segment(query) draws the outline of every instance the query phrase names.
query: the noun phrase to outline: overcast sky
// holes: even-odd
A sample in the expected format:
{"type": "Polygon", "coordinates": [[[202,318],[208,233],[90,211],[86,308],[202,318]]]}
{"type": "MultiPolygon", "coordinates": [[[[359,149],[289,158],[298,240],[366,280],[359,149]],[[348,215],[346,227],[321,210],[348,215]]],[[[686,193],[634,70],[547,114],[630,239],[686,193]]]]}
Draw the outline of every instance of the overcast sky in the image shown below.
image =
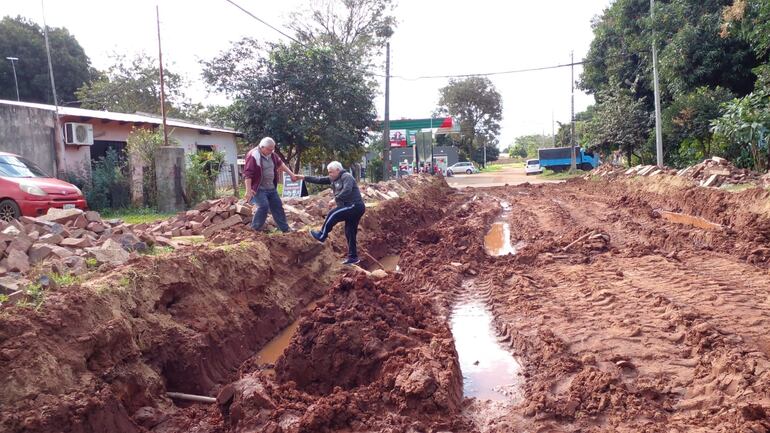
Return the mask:
{"type": "MultiPolygon", "coordinates": [[[[570,51],[574,50],[576,62],[584,57],[592,39],[591,20],[610,4],[612,0],[546,0],[528,1],[472,0],[401,0],[394,11],[399,23],[391,42],[391,74],[406,77],[485,73],[570,63],[570,51]]],[[[189,94],[198,103],[227,102],[221,96],[208,94],[200,79],[200,60],[211,58],[229,46],[229,42],[247,36],[268,40],[281,39],[280,35],[222,0],[45,0],[47,25],[67,28],[78,40],[97,68],[103,69],[110,65],[110,53],[131,54],[142,51],[157,55],[155,5],[160,5],[164,58],[167,67],[184,74],[195,83],[189,94]]],[[[503,98],[504,115],[500,141],[505,148],[516,136],[543,132],[550,134],[552,113],[556,121],[568,122],[570,118],[570,68],[490,77],[503,98]]],[[[391,83],[391,119],[429,117],[438,102],[440,88],[447,84],[447,79],[411,80],[392,78],[391,83]]],[[[285,28],[290,12],[301,9],[310,0],[239,0],[240,5],[277,27],[285,28]]],[[[0,0],[0,15],[23,16],[42,24],[41,2],[37,0],[0,0]]],[[[576,110],[580,111],[593,102],[593,97],[576,92],[576,110]]],[[[383,96],[376,101],[380,118],[384,110],[383,96]]],[[[577,80],[581,69],[576,66],[575,75],[577,80]]],[[[379,93],[385,93],[383,81],[379,93]]]]}

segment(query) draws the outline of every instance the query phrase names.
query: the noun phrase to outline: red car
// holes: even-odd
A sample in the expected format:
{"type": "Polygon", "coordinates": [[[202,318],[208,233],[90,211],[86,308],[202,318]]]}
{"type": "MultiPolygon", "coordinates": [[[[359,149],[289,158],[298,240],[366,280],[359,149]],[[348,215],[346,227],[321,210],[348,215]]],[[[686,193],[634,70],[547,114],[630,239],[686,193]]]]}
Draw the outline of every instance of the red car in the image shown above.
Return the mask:
{"type": "Polygon", "coordinates": [[[87,204],[82,192],[79,188],[67,182],[49,176],[34,164],[28,160],[20,156],[0,151],[0,220],[7,221],[23,216],[35,217],[46,214],[50,208],[74,208],[87,209],[87,204]]]}

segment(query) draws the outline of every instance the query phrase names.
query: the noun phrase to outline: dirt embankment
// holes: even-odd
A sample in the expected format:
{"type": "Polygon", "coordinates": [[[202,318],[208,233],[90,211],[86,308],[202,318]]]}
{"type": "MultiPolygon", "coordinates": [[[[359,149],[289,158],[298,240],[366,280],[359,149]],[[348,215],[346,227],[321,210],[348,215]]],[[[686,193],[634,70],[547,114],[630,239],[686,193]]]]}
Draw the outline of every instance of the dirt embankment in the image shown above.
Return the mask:
{"type": "MultiPolygon", "coordinates": [[[[343,245],[339,240],[321,247],[304,232],[276,236],[256,235],[240,226],[216,237],[217,244],[189,247],[166,256],[140,258],[106,275],[78,285],[50,290],[39,309],[12,305],[0,313],[0,368],[4,373],[0,379],[1,426],[3,431],[20,432],[76,431],[83,432],[164,430],[179,409],[164,395],[168,391],[215,395],[223,385],[238,378],[238,367],[298,316],[306,304],[319,297],[341,274],[336,252],[343,245]]],[[[441,212],[434,202],[429,208],[411,206],[413,200],[438,202],[447,189],[443,181],[418,187],[405,198],[389,200],[368,211],[367,218],[393,222],[412,217],[428,219],[427,212],[441,212]]],[[[363,245],[378,237],[376,225],[363,230],[363,245]]],[[[388,253],[369,245],[376,256],[388,253]]],[[[391,244],[401,242],[398,237],[390,237],[391,244]]],[[[190,407],[192,416],[201,411],[190,407]]]]}

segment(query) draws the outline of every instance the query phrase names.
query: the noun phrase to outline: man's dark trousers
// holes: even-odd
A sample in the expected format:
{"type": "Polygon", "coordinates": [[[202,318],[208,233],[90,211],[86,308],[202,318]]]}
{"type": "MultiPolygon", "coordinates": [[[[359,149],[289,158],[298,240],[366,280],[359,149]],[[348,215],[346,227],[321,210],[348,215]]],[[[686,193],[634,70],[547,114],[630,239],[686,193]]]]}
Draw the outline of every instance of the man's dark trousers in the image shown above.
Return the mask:
{"type": "Polygon", "coordinates": [[[358,258],[357,251],[357,234],[359,221],[365,212],[365,204],[360,202],[349,205],[336,207],[328,214],[320,232],[320,240],[325,241],[331,231],[336,224],[345,221],[345,233],[348,244],[348,258],[358,258]]]}

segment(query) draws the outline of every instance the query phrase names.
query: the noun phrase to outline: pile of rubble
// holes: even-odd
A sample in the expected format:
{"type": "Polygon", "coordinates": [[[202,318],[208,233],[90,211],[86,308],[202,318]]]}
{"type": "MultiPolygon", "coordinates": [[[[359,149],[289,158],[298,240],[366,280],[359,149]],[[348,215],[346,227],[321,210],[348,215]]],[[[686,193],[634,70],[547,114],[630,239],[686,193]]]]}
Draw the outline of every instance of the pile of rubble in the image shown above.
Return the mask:
{"type": "Polygon", "coordinates": [[[740,169],[736,167],[727,160],[719,157],[714,157],[704,161],[699,164],[683,169],[677,172],[677,176],[688,178],[700,183],[701,186],[708,187],[718,187],[724,184],[738,184],[759,181],[759,175],[747,169],[740,169]]]}
{"type": "Polygon", "coordinates": [[[21,276],[37,265],[44,264],[57,274],[82,274],[89,266],[94,267],[104,264],[119,265],[124,263],[137,253],[145,251],[159,240],[142,232],[137,233],[130,225],[125,224],[120,220],[103,220],[97,212],[74,209],[65,210],[51,209],[48,214],[37,218],[25,217],[7,223],[0,221],[0,286],[6,291],[17,289],[23,282],[21,276]]]}
{"type": "MultiPolygon", "coordinates": [[[[235,225],[251,223],[254,207],[231,196],[219,199],[204,201],[193,209],[156,223],[129,225],[120,220],[103,220],[97,212],[92,211],[51,209],[48,214],[37,218],[23,217],[10,223],[0,222],[0,294],[6,294],[22,288],[27,282],[23,278],[32,268],[44,266],[51,271],[61,275],[70,274],[79,275],[92,268],[104,265],[117,266],[156,245],[173,248],[183,244],[188,236],[201,236],[209,238],[218,232],[235,225]]],[[[307,225],[320,224],[333,204],[331,189],[326,189],[317,194],[305,197],[284,199],[284,208],[292,228],[298,229],[307,225]]],[[[411,176],[406,178],[375,184],[361,185],[361,191],[366,201],[370,203],[399,197],[418,184],[429,181],[430,176],[411,176]]],[[[268,219],[268,226],[272,225],[272,219],[268,219]]]]}
{"type": "MultiPolygon", "coordinates": [[[[649,177],[664,174],[686,178],[704,187],[718,187],[728,184],[739,184],[752,182],[756,183],[760,182],[759,176],[750,170],[737,168],[724,158],[712,157],[698,164],[677,171],[677,170],[666,167],[661,168],[654,165],[640,165],[627,169],[619,166],[608,164],[602,165],[585,176],[586,178],[597,177],[610,179],[620,177],[634,177],[638,176],[649,177]]],[[[767,183],[770,184],[770,178],[767,183]]]]}
{"type": "MultiPolygon", "coordinates": [[[[233,197],[227,197],[202,202],[192,210],[181,213],[168,220],[149,225],[144,224],[135,226],[135,230],[148,232],[156,238],[169,239],[181,236],[203,236],[207,238],[224,229],[240,224],[247,224],[251,222],[254,210],[252,205],[233,197]]],[[[331,189],[326,189],[310,196],[284,199],[284,207],[290,227],[296,230],[308,225],[320,224],[334,203],[331,189]]],[[[360,186],[362,196],[367,203],[372,203],[397,198],[419,183],[427,181],[431,177],[423,176],[410,176],[396,180],[360,186]]],[[[273,228],[273,220],[269,218],[266,223],[268,229],[273,228]]]]}

